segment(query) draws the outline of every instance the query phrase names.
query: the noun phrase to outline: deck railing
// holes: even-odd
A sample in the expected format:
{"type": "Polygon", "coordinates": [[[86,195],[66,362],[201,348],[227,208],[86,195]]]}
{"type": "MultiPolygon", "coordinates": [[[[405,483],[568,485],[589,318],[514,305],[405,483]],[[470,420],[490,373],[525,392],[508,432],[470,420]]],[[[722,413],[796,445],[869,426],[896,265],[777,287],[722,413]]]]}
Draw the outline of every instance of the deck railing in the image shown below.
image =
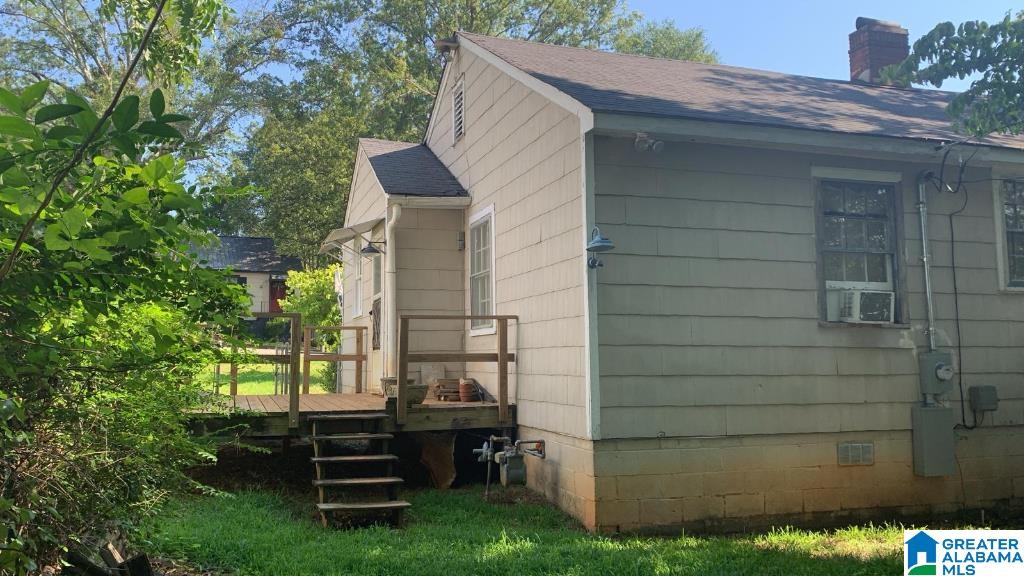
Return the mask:
{"type": "MultiPolygon", "coordinates": [[[[366,326],[305,326],[303,332],[303,380],[302,393],[309,394],[311,360],[338,362],[355,361],[355,393],[363,393],[363,375],[364,365],[368,359],[366,348],[366,326]],[[312,339],[316,332],[336,332],[340,334],[346,331],[355,332],[356,348],[356,354],[338,354],[318,352],[312,352],[311,347],[312,339]]],[[[341,389],[335,391],[340,393],[341,389]]]]}
{"type": "Polygon", "coordinates": [[[497,362],[498,388],[497,400],[499,423],[507,423],[509,419],[509,363],[516,361],[516,354],[508,352],[508,325],[510,320],[518,321],[518,315],[404,315],[399,318],[399,327],[397,375],[396,422],[399,425],[406,423],[408,413],[407,394],[409,363],[438,362],[497,362]],[[496,324],[496,353],[481,352],[443,353],[412,353],[409,349],[409,323],[414,320],[460,320],[464,321],[483,320],[494,320],[496,324]]]}
{"type": "MultiPolygon", "coordinates": [[[[286,355],[274,354],[260,354],[261,357],[276,360],[282,360],[286,357],[290,365],[289,375],[290,379],[288,390],[289,400],[289,414],[288,419],[290,428],[299,428],[299,384],[301,369],[301,339],[302,335],[301,314],[297,313],[273,312],[257,312],[252,314],[257,318],[285,318],[289,319],[290,337],[290,353],[286,355]]],[[[233,388],[232,392],[233,396],[238,391],[233,388]]],[[[233,368],[234,373],[237,368],[233,368]]]]}

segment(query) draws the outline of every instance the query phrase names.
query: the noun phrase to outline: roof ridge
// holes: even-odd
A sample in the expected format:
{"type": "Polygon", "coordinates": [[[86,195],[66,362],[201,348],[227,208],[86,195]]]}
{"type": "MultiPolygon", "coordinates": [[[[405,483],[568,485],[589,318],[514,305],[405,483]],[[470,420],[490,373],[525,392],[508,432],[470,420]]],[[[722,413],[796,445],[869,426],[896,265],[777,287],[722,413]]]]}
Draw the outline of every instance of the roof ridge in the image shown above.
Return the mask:
{"type": "MultiPolygon", "coordinates": [[[[905,87],[875,84],[800,74],[754,68],[721,63],[708,63],[637,54],[624,53],[594,48],[547,43],[511,37],[493,36],[459,30],[457,34],[466,36],[499,40],[531,45],[536,45],[561,49],[566,49],[627,59],[633,58],[664,62],[668,62],[696,67],[717,68],[725,68],[742,71],[753,72],[836,83],[841,85],[876,89],[893,90],[910,93],[956,95],[956,92],[931,88],[905,87]]],[[[513,63],[501,58],[511,65],[520,68],[513,63]]]]}

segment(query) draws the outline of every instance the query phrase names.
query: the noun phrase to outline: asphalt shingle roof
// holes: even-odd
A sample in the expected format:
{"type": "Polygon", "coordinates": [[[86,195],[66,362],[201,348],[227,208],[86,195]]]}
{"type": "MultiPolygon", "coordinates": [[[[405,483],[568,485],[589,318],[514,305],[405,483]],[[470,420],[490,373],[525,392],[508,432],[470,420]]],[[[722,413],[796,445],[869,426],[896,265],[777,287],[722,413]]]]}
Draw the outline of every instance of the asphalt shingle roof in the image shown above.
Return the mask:
{"type": "MultiPolygon", "coordinates": [[[[953,93],[934,90],[892,88],[736,67],[646,57],[559,46],[460,32],[461,36],[523,71],[571,96],[594,111],[681,118],[806,129],[833,132],[943,141],[959,140],[964,137],[954,131],[945,109],[953,93]]],[[[1024,149],[1024,137],[995,135],[980,142],[988,145],[1024,149]]]]}
{"type": "Polygon", "coordinates": [[[302,265],[300,259],[289,256],[281,256],[276,252],[273,239],[264,237],[219,236],[220,241],[219,245],[197,248],[196,252],[200,260],[206,261],[205,266],[215,269],[223,269],[230,268],[235,271],[242,272],[258,272],[283,273],[289,270],[302,270],[302,265]]]}
{"type": "Polygon", "coordinates": [[[420,144],[363,138],[359,142],[386,194],[393,195],[431,197],[451,197],[468,196],[467,192],[427,146],[420,144]]]}

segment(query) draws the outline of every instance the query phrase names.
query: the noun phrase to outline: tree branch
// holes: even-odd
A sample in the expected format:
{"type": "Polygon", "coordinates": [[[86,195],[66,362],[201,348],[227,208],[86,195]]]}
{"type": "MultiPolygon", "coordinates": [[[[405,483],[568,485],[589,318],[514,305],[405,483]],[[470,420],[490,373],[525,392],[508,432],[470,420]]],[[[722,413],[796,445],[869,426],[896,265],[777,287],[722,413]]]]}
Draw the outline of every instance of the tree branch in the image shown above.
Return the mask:
{"type": "Polygon", "coordinates": [[[112,114],[135,70],[163,13],[167,0],[160,0],[153,17],[148,26],[141,40],[138,48],[131,62],[123,75],[117,90],[108,106],[93,129],[76,150],[71,160],[55,177],[43,201],[23,227],[15,243],[0,269],[0,284],[4,281],[9,274],[22,247],[32,228],[45,209],[50,205],[56,192],[70,173],[82,162],[86,151],[112,114]]]}

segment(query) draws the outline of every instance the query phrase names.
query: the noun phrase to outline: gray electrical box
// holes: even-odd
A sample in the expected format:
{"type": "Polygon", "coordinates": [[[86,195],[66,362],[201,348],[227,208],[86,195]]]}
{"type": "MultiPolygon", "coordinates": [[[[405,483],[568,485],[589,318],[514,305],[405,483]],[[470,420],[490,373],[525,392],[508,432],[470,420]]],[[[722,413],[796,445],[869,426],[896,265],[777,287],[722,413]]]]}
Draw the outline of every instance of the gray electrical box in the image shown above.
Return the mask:
{"type": "Polygon", "coordinates": [[[919,476],[931,477],[952,475],[955,467],[954,450],[954,418],[952,408],[939,406],[913,406],[912,411],[912,436],[914,471],[919,476]]]}
{"type": "Polygon", "coordinates": [[[919,365],[920,388],[922,394],[939,395],[947,393],[952,390],[953,367],[951,354],[947,352],[934,351],[921,353],[918,357],[919,365]]]}
{"type": "Polygon", "coordinates": [[[971,409],[976,412],[992,412],[998,409],[999,400],[996,387],[991,385],[981,385],[979,386],[973,386],[969,388],[969,397],[971,409]]]}

